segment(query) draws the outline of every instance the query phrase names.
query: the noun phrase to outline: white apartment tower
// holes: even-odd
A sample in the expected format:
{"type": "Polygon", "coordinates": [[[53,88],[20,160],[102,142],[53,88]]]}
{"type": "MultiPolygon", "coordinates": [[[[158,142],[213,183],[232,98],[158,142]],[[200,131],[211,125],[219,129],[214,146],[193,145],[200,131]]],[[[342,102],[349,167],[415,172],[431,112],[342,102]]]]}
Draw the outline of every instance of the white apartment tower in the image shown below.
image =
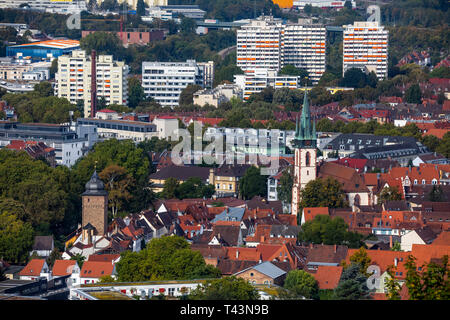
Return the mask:
{"type": "Polygon", "coordinates": [[[213,79],[214,66],[212,61],[205,63],[198,63],[194,60],[188,60],[185,62],[142,62],[142,86],[146,95],[152,98],[163,106],[175,107],[179,105],[179,97],[183,89],[190,85],[199,85],[205,88],[212,87],[213,79]]]}
{"type": "Polygon", "coordinates": [[[314,25],[310,19],[305,22],[300,22],[297,24],[285,25],[282,31],[281,52],[281,61],[282,65],[294,65],[295,67],[305,69],[313,83],[317,83],[320,79],[325,71],[326,61],[326,29],[324,25],[315,24],[314,25]]]}
{"type": "Polygon", "coordinates": [[[257,19],[253,20],[248,24],[242,26],[237,32],[237,66],[241,68],[243,71],[252,70],[256,68],[264,68],[279,71],[281,67],[281,59],[280,50],[282,23],[270,16],[266,17],[262,16],[257,19]]]}
{"type": "Polygon", "coordinates": [[[237,66],[241,68],[244,72],[249,72],[259,68],[278,71],[285,65],[289,64],[307,70],[311,80],[315,83],[317,83],[325,71],[326,30],[323,25],[315,24],[309,19],[303,19],[295,24],[284,24],[270,16],[268,17],[260,17],[248,24],[241,27],[237,32],[237,66]]]}
{"type": "MultiPolygon", "coordinates": [[[[91,56],[86,54],[84,50],[77,50],[68,55],[63,55],[58,58],[58,71],[55,76],[55,94],[59,97],[63,97],[75,104],[81,99],[84,104],[84,116],[87,117],[91,115],[91,56]]],[[[122,61],[115,61],[111,55],[100,55],[96,57],[97,97],[100,100],[103,96],[107,105],[111,104],[128,105],[128,85],[127,80],[129,71],[129,67],[122,61]]]]}
{"type": "Polygon", "coordinates": [[[367,22],[356,22],[352,25],[344,25],[343,44],[343,75],[349,68],[358,68],[366,72],[374,71],[376,74],[379,80],[387,78],[388,70],[388,30],[386,30],[377,22],[367,22]]]}

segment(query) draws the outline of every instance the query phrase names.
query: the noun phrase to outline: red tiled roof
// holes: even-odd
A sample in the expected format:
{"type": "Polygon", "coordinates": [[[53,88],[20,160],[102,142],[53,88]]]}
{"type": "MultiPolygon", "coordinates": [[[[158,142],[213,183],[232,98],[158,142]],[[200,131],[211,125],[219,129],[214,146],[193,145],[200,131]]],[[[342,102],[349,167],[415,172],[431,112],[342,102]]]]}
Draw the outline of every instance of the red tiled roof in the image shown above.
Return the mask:
{"type": "MultiPolygon", "coordinates": [[[[382,274],[386,271],[389,266],[395,266],[395,259],[397,259],[397,269],[393,270],[394,274],[397,279],[405,279],[406,275],[406,269],[404,265],[410,253],[410,252],[393,251],[385,250],[366,250],[367,254],[371,259],[371,265],[376,265],[380,267],[380,274],[382,274]],[[397,274],[394,273],[397,272],[397,274]]],[[[346,264],[350,264],[350,257],[360,249],[348,249],[346,260],[346,264]]]]}
{"type": "Polygon", "coordinates": [[[99,278],[103,276],[107,276],[107,275],[111,276],[114,269],[114,265],[110,262],[87,261],[86,261],[83,264],[80,275],[81,278],[99,278]]]}
{"type": "Polygon", "coordinates": [[[106,109],[102,109],[98,111],[97,112],[97,113],[101,112],[102,113],[118,113],[115,111],[110,109],[104,108],[106,109]]]}
{"type": "Polygon", "coordinates": [[[257,261],[259,260],[261,255],[257,248],[235,247],[228,247],[227,250],[227,255],[228,259],[233,260],[248,260],[257,261]]]}
{"type": "Polygon", "coordinates": [[[343,266],[318,266],[317,272],[313,274],[314,278],[318,281],[319,289],[332,289],[336,288],[338,284],[343,270],[343,266]]]}
{"type": "Polygon", "coordinates": [[[357,169],[358,172],[361,172],[364,168],[364,167],[368,160],[366,159],[346,158],[340,158],[340,159],[333,161],[330,162],[334,163],[348,167],[352,168],[357,169]]]}
{"type": "Polygon", "coordinates": [[[431,245],[444,245],[449,246],[450,244],[450,231],[446,230],[444,231],[442,231],[432,243],[431,245]]]}
{"type": "Polygon", "coordinates": [[[418,267],[426,263],[429,263],[433,259],[441,259],[445,255],[450,256],[450,245],[427,245],[413,244],[412,249],[410,253],[417,259],[416,264],[418,267]]]}
{"type": "Polygon", "coordinates": [[[39,276],[43,268],[45,261],[44,259],[33,259],[20,271],[19,275],[22,276],[39,276]]]}
{"type": "Polygon", "coordinates": [[[88,261],[103,262],[111,262],[119,258],[120,256],[120,254],[92,254],[94,255],[89,255],[88,260],[88,261]]]}
{"type": "Polygon", "coordinates": [[[72,272],[74,265],[75,267],[76,261],[74,260],[55,260],[55,262],[53,266],[52,273],[53,276],[63,276],[70,275],[72,272]]]}
{"type": "Polygon", "coordinates": [[[423,136],[433,135],[440,139],[442,139],[446,133],[450,131],[450,129],[440,129],[432,128],[434,129],[429,129],[425,134],[424,132],[423,136]]]}
{"type": "Polygon", "coordinates": [[[306,222],[314,220],[315,216],[320,215],[329,215],[329,208],[327,207],[308,207],[303,209],[305,223],[306,222]]]}

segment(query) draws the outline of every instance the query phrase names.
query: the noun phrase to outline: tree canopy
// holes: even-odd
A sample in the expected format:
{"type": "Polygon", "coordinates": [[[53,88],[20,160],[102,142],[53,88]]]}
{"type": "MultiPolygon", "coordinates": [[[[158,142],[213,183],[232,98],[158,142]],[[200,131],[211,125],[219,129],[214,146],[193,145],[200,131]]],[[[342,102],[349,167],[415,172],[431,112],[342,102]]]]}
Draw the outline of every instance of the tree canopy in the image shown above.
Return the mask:
{"type": "Polygon", "coordinates": [[[231,276],[215,280],[209,280],[204,284],[200,285],[189,294],[188,299],[193,300],[258,300],[259,295],[255,287],[242,278],[236,278],[235,276],[231,276]]]}
{"type": "Polygon", "coordinates": [[[146,248],[138,252],[134,252],[126,251],[121,254],[121,258],[117,265],[118,280],[128,282],[158,280],[176,280],[220,277],[220,271],[212,266],[206,264],[200,252],[191,250],[188,243],[184,238],[176,236],[166,236],[161,238],[154,238],[147,244],[146,248]]]}

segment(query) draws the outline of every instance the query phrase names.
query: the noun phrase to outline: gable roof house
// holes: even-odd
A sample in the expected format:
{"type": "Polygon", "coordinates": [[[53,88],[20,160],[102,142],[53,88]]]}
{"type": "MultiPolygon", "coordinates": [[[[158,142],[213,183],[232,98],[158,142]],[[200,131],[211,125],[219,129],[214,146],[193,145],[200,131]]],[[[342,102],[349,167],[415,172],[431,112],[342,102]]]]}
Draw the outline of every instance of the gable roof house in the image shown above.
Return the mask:
{"type": "Polygon", "coordinates": [[[52,270],[52,276],[55,277],[63,277],[70,276],[66,281],[68,286],[78,285],[79,283],[80,269],[76,261],[74,260],[55,260],[52,270]]]}
{"type": "Polygon", "coordinates": [[[337,245],[309,244],[311,245],[304,247],[307,251],[306,258],[306,262],[304,266],[304,270],[312,273],[317,272],[319,266],[339,266],[342,261],[346,258],[348,250],[349,250],[347,246],[337,245]]]}
{"type": "Polygon", "coordinates": [[[274,284],[277,285],[282,286],[284,282],[287,272],[280,268],[275,265],[269,261],[265,261],[240,271],[234,274],[237,277],[246,280],[250,283],[254,285],[265,285],[269,286],[274,284]]]}
{"type": "Polygon", "coordinates": [[[351,168],[333,163],[327,162],[323,162],[318,169],[319,173],[317,177],[325,179],[329,177],[334,179],[341,183],[342,190],[346,193],[346,197],[350,207],[354,205],[358,206],[361,205],[374,205],[374,196],[366,185],[364,180],[361,175],[358,174],[357,171],[351,168]]]}
{"type": "Polygon", "coordinates": [[[316,272],[312,273],[312,274],[318,283],[319,289],[323,290],[328,289],[332,290],[336,288],[340,280],[342,274],[343,268],[342,266],[331,266],[321,265],[317,268],[316,272]]]}
{"type": "Polygon", "coordinates": [[[54,248],[54,243],[53,236],[35,236],[34,238],[34,242],[30,256],[34,253],[35,253],[40,257],[49,257],[54,248]]]}
{"type": "Polygon", "coordinates": [[[404,251],[411,251],[412,249],[412,245],[415,244],[431,244],[433,241],[437,236],[432,230],[431,228],[427,227],[422,227],[424,228],[420,228],[412,230],[408,232],[401,237],[401,250],[404,251]]]}
{"type": "Polygon", "coordinates": [[[20,272],[19,274],[20,280],[37,280],[41,278],[45,278],[48,280],[52,279],[51,272],[51,271],[48,266],[45,259],[32,259],[20,272]]]}
{"type": "Polygon", "coordinates": [[[116,277],[116,271],[115,264],[109,262],[89,261],[85,261],[81,269],[80,276],[80,284],[87,284],[94,283],[98,282],[101,277],[108,276],[116,277]]]}

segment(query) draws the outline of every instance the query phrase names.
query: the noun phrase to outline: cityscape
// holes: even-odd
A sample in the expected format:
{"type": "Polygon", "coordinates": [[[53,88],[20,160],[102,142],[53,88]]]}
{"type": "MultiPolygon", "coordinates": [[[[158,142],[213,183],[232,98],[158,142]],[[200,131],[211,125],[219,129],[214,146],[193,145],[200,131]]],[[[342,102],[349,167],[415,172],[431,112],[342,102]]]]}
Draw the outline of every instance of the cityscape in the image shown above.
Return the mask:
{"type": "Polygon", "coordinates": [[[270,317],[279,312],[271,301],[307,303],[316,300],[450,300],[450,27],[450,13],[448,1],[380,0],[214,0],[1,0],[0,5],[0,300],[80,300],[148,300],[150,305],[170,300],[180,303],[170,309],[179,316],[202,316],[218,318],[220,314],[270,317]],[[211,300],[235,304],[208,305],[211,300]]]}

